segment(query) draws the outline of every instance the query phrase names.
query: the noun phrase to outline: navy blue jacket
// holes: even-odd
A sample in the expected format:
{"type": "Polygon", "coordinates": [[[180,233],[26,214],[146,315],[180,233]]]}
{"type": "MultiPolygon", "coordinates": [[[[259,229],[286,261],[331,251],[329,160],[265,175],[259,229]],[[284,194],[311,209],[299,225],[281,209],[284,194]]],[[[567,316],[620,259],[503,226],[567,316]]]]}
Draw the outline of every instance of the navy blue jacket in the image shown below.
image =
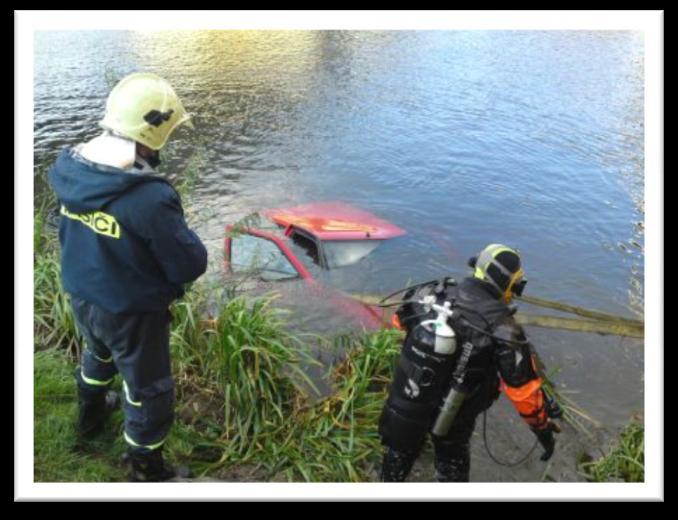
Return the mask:
{"type": "Polygon", "coordinates": [[[187,226],[178,194],[168,182],[156,176],[130,172],[89,162],[70,149],[62,152],[48,173],[48,178],[61,204],[60,234],[63,287],[68,293],[95,304],[113,313],[141,313],[166,309],[171,302],[183,294],[182,285],[196,279],[206,271],[207,252],[199,237],[187,226]]]}

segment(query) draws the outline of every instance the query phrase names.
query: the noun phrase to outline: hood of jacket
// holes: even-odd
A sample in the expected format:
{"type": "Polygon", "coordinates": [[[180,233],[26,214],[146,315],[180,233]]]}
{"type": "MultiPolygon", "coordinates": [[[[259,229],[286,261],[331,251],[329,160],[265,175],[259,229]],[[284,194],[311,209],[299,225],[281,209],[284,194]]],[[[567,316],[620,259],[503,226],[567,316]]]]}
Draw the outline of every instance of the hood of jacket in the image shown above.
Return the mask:
{"type": "Polygon", "coordinates": [[[167,182],[160,178],[151,174],[133,173],[120,169],[94,163],[85,159],[72,149],[67,149],[62,152],[48,172],[48,179],[58,198],[68,211],[76,213],[82,213],[100,210],[108,204],[130,190],[141,184],[151,182],[167,182]]]}

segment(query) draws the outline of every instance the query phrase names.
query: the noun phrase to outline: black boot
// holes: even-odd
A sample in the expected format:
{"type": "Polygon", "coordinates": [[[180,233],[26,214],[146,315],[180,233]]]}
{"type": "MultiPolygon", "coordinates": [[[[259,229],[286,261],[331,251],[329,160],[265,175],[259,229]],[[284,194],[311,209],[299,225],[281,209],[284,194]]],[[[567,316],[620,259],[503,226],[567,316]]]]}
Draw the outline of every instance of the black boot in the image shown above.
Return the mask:
{"type": "Polygon", "coordinates": [[[383,459],[381,478],[381,482],[404,482],[410,472],[416,458],[416,452],[400,451],[387,446],[383,459]]]}
{"type": "Polygon", "coordinates": [[[131,471],[129,478],[131,482],[162,482],[177,478],[190,478],[192,475],[190,469],[183,466],[175,467],[167,464],[162,455],[162,447],[154,450],[144,452],[136,451],[130,451],[127,455],[126,459],[131,463],[131,471]]]}
{"type": "Polygon", "coordinates": [[[434,465],[436,472],[436,478],[438,482],[469,482],[470,464],[470,453],[468,445],[463,445],[452,448],[448,446],[447,449],[442,450],[440,449],[436,450],[434,465]]]}
{"type": "Polygon", "coordinates": [[[101,432],[105,423],[112,413],[120,406],[120,400],[118,394],[112,390],[98,395],[85,397],[81,395],[79,401],[79,412],[76,427],[77,434],[82,439],[88,440],[93,438],[101,432]]]}

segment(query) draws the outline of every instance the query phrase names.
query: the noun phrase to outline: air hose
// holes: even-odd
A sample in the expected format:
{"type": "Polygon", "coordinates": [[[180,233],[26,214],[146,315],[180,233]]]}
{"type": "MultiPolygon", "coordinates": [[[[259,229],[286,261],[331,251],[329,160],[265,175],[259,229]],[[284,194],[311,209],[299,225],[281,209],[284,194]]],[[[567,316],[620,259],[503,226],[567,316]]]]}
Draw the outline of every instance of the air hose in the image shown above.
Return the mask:
{"type": "Polygon", "coordinates": [[[524,463],[532,454],[539,444],[539,440],[535,438],[535,441],[533,445],[525,455],[516,462],[508,462],[502,461],[498,459],[494,456],[490,450],[488,441],[487,436],[487,429],[486,425],[487,419],[487,409],[483,413],[483,438],[485,450],[492,461],[501,466],[508,467],[514,467],[524,463]]]}
{"type": "Polygon", "coordinates": [[[450,277],[446,277],[441,279],[439,278],[434,279],[412,285],[406,287],[398,290],[382,298],[377,305],[379,307],[389,307],[405,303],[404,301],[394,302],[387,304],[383,303],[399,294],[404,293],[412,289],[414,289],[437,282],[438,283],[445,283],[449,281],[453,281],[454,279],[450,277]]]}

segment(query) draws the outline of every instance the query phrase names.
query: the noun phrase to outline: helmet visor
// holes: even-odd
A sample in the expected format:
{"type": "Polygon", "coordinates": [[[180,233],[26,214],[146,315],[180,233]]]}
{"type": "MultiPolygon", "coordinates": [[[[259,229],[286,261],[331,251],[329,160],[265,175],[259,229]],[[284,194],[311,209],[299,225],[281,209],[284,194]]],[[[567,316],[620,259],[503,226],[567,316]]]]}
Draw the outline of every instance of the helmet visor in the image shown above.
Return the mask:
{"type": "Polygon", "coordinates": [[[519,297],[522,296],[525,287],[527,283],[527,279],[523,278],[519,279],[514,285],[512,289],[512,291],[515,295],[519,297]]]}

